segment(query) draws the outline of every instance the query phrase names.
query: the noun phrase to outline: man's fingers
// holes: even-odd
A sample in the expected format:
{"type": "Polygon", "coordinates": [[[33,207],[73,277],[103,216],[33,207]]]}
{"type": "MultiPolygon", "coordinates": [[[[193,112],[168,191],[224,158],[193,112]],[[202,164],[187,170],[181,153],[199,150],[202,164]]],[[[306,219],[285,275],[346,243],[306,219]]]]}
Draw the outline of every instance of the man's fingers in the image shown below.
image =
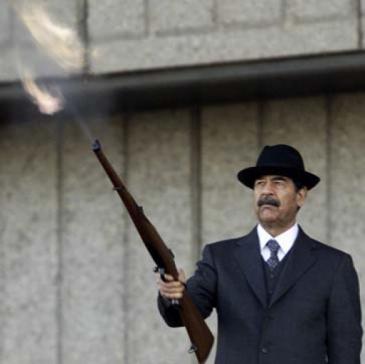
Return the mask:
{"type": "MultiPolygon", "coordinates": [[[[160,273],[157,273],[157,277],[158,277],[164,281],[170,282],[175,281],[174,277],[173,276],[169,274],[165,274],[161,275],[160,273]]],[[[186,282],[186,276],[184,270],[180,269],[178,271],[178,281],[182,282],[184,285],[186,282]]]]}
{"type": "Polygon", "coordinates": [[[182,292],[184,289],[185,288],[183,284],[179,282],[175,281],[173,282],[168,283],[164,282],[160,282],[159,285],[160,289],[161,289],[167,292],[182,292]]]}
{"type": "Polygon", "coordinates": [[[178,269],[178,281],[173,276],[169,274],[165,274],[161,275],[157,272],[156,276],[158,288],[161,295],[169,299],[181,299],[183,295],[184,289],[185,291],[186,277],[185,273],[182,269],[178,269]]]}
{"type": "Polygon", "coordinates": [[[168,274],[163,274],[163,280],[169,282],[174,281],[174,280],[173,276],[172,276],[168,274]]]}
{"type": "Polygon", "coordinates": [[[186,282],[186,275],[183,269],[179,268],[181,269],[178,270],[179,274],[178,278],[180,282],[182,282],[185,286],[186,282]]]}
{"type": "Polygon", "coordinates": [[[157,272],[156,277],[157,284],[160,284],[162,282],[169,283],[174,281],[174,279],[171,275],[167,274],[160,275],[162,274],[158,273],[157,272]]]}
{"type": "Polygon", "coordinates": [[[177,281],[168,282],[164,282],[160,280],[158,283],[158,284],[160,291],[166,292],[169,293],[173,293],[178,292],[176,293],[182,292],[185,288],[183,284],[181,282],[177,281]]]}
{"type": "Polygon", "coordinates": [[[185,288],[184,283],[179,281],[174,280],[174,279],[171,275],[166,274],[163,281],[159,275],[157,278],[157,284],[161,295],[167,298],[172,299],[178,299],[182,298],[183,292],[185,288]]]}

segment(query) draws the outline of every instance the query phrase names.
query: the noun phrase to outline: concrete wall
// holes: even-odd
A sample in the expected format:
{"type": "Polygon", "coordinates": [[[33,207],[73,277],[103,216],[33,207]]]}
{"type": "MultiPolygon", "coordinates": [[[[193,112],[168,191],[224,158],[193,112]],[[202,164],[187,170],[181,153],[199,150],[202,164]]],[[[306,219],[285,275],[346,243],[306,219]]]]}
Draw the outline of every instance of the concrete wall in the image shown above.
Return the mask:
{"type": "MultiPolygon", "coordinates": [[[[0,205],[0,239],[1,243],[0,266],[0,364],[108,364],[191,363],[195,361],[185,352],[189,345],[184,329],[168,329],[159,317],[155,304],[156,292],[153,265],[110,184],[90,149],[90,142],[70,119],[40,118],[30,122],[10,121],[0,123],[0,205]]],[[[363,220],[365,212],[364,190],[365,94],[346,94],[333,97],[323,96],[304,98],[199,107],[87,119],[87,125],[102,142],[106,153],[165,240],[176,255],[177,263],[191,273],[203,243],[246,233],[254,224],[251,191],[240,185],[235,176],[240,168],[254,164],[258,152],[263,145],[283,142],[292,144],[302,151],[308,169],[322,177],[322,182],[309,196],[309,200],[298,218],[306,231],[313,236],[352,254],[361,280],[363,302],[365,302],[365,249],[362,241],[365,231],[363,220]]],[[[215,331],[214,318],[208,321],[215,331]]]]}
{"type": "MultiPolygon", "coordinates": [[[[208,0],[109,0],[105,1],[89,0],[64,0],[61,7],[59,0],[13,0],[12,4],[18,5],[27,4],[28,9],[34,9],[38,6],[44,7],[54,24],[65,25],[80,37],[87,52],[83,63],[74,71],[95,74],[203,64],[212,64],[277,57],[358,50],[364,48],[363,31],[364,24],[362,0],[290,0],[232,0],[228,1],[208,0]]],[[[25,66],[31,66],[38,76],[61,74],[46,54],[48,50],[40,52],[29,39],[29,33],[19,21],[19,14],[7,8],[8,0],[1,0],[0,29],[0,49],[2,56],[0,62],[0,81],[19,79],[19,69],[15,66],[19,61],[25,66]]],[[[51,29],[45,29],[44,33],[52,34],[51,29]]],[[[47,48],[54,46],[54,41],[47,48]]],[[[42,23],[39,19],[37,26],[42,23]]],[[[75,51],[76,47],[70,47],[75,51]]]]}

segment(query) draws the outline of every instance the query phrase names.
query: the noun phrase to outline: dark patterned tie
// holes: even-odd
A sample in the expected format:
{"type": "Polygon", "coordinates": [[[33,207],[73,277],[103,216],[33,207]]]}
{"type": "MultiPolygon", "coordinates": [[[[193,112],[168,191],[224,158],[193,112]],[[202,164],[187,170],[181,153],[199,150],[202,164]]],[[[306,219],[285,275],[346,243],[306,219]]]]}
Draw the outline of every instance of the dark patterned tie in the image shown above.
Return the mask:
{"type": "Polygon", "coordinates": [[[269,258],[266,262],[271,270],[273,271],[277,266],[279,263],[278,255],[277,254],[280,247],[280,246],[277,242],[277,241],[272,239],[267,242],[267,244],[266,244],[269,249],[271,254],[269,258]]]}

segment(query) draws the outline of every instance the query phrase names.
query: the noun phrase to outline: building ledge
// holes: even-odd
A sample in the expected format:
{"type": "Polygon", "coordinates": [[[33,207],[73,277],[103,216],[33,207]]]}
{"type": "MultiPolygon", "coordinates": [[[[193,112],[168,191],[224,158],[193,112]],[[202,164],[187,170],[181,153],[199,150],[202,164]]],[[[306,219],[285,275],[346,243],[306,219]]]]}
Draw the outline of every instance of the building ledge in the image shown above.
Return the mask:
{"type": "MultiPolygon", "coordinates": [[[[345,53],[278,59],[183,68],[165,69],[142,72],[99,76],[77,77],[69,79],[49,79],[41,80],[42,84],[61,86],[67,100],[83,112],[109,112],[134,111],[228,102],[237,102],[261,99],[294,97],[321,94],[361,91],[365,90],[365,51],[345,53]]],[[[29,101],[19,82],[0,85],[0,98],[1,114],[18,117],[22,114],[36,112],[36,108],[29,101]]]]}

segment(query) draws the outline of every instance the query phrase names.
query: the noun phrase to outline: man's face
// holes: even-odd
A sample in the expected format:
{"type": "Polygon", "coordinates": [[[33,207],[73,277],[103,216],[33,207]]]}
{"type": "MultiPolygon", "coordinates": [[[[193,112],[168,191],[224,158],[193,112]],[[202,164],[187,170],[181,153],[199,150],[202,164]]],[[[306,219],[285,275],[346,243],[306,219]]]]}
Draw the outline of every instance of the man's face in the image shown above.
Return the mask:
{"type": "Polygon", "coordinates": [[[298,190],[292,180],[288,177],[277,175],[267,175],[259,178],[255,181],[254,188],[255,210],[259,222],[264,226],[275,228],[288,228],[294,224],[298,208],[303,205],[306,197],[307,190],[305,187],[298,190]]]}

